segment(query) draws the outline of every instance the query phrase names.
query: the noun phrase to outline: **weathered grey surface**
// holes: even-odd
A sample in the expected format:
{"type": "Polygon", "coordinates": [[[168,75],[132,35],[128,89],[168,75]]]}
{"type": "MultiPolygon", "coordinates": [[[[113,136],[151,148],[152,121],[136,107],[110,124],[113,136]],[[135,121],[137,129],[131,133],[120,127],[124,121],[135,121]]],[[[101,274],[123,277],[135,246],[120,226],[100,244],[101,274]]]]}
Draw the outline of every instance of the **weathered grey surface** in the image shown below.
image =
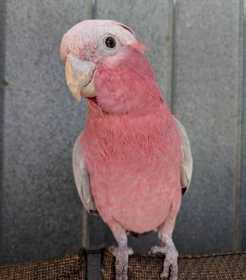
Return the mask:
{"type": "Polygon", "coordinates": [[[117,20],[129,25],[136,33],[138,38],[144,43],[148,50],[147,54],[151,62],[156,73],[156,76],[163,91],[169,102],[171,91],[171,68],[172,58],[170,55],[170,47],[172,43],[172,34],[170,33],[171,27],[169,24],[169,15],[172,11],[170,3],[172,2],[168,0],[157,0],[153,1],[143,0],[138,0],[134,1],[128,0],[123,1],[119,0],[110,1],[106,0],[97,0],[96,18],[111,19],[117,20]]]}
{"type": "MultiPolygon", "coordinates": [[[[242,249],[246,251],[246,19],[244,16],[244,31],[243,29],[244,35],[243,45],[244,53],[244,62],[243,66],[244,68],[243,82],[242,95],[242,131],[242,141],[241,145],[242,149],[242,155],[241,176],[241,191],[240,195],[241,199],[240,216],[240,221],[241,235],[240,237],[242,245],[242,249]]],[[[246,15],[246,1],[244,0],[244,15],[246,15]]]]}
{"type": "MultiPolygon", "coordinates": [[[[6,16],[5,9],[5,2],[1,2],[0,5],[0,39],[1,37],[0,46],[0,207],[2,204],[2,190],[3,160],[3,130],[4,106],[3,108],[4,102],[4,88],[6,84],[4,79],[4,75],[5,47],[5,39],[4,41],[5,35],[5,14],[6,16]]],[[[2,233],[2,224],[1,222],[2,218],[2,214],[0,210],[0,245],[1,247],[2,233]]]]}
{"type": "Polygon", "coordinates": [[[240,17],[240,0],[209,0],[205,1],[187,0],[177,0],[176,25],[176,86],[173,101],[175,113],[185,126],[191,139],[195,165],[192,185],[189,194],[185,197],[180,217],[177,225],[176,236],[178,248],[183,252],[210,252],[231,250],[233,245],[235,200],[234,193],[237,176],[236,164],[238,139],[238,126],[240,119],[239,109],[240,87],[239,25],[240,17]]]}
{"type": "Polygon", "coordinates": [[[83,12],[82,1],[54,1],[48,0],[40,1],[8,0],[7,5],[6,20],[5,78],[9,85],[5,89],[4,134],[4,175],[2,185],[2,218],[1,222],[2,228],[0,262],[8,262],[30,260],[50,257],[63,254],[67,251],[77,250],[80,245],[80,203],[73,182],[71,160],[72,145],[83,124],[81,105],[77,105],[68,93],[64,80],[64,70],[58,56],[59,44],[62,36],[65,31],[81,19],[83,12]]]}

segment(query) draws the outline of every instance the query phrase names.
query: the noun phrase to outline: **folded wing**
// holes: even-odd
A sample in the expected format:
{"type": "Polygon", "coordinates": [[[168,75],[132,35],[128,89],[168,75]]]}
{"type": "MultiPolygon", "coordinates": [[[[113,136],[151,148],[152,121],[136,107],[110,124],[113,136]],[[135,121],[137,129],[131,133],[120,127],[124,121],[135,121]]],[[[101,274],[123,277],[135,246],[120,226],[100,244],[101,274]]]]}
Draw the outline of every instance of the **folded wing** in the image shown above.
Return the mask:
{"type": "Polygon", "coordinates": [[[182,153],[181,173],[181,180],[182,192],[185,193],[189,188],[191,182],[193,167],[193,160],[191,151],[191,147],[189,139],[186,131],[184,127],[181,123],[182,122],[178,121],[175,117],[175,119],[182,141],[182,147],[181,145],[182,153]]]}
{"type": "Polygon", "coordinates": [[[73,170],[75,182],[81,201],[83,205],[88,212],[96,210],[93,198],[91,192],[90,187],[90,183],[89,174],[86,168],[85,163],[83,158],[83,154],[81,150],[81,147],[79,139],[80,139],[80,135],[76,140],[73,150],[73,159],[72,157],[73,163],[73,170]]]}

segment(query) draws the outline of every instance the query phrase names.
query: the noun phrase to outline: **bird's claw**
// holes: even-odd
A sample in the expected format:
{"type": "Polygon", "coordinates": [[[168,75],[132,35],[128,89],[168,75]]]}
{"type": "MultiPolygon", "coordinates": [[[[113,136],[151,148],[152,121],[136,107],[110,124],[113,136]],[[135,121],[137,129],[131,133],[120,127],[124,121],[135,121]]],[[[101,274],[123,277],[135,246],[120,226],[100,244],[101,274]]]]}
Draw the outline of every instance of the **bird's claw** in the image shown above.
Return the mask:
{"type": "Polygon", "coordinates": [[[150,255],[154,255],[161,254],[161,255],[165,254],[166,251],[164,247],[158,246],[154,246],[150,249],[149,254],[150,255]]]}
{"type": "Polygon", "coordinates": [[[163,270],[160,276],[162,278],[161,279],[170,277],[169,278],[169,280],[177,280],[178,278],[178,253],[175,247],[168,247],[170,248],[159,246],[155,246],[151,248],[150,253],[151,255],[161,254],[165,255],[165,259],[163,265],[163,270]]]}
{"type": "MultiPolygon", "coordinates": [[[[108,250],[113,256],[117,257],[119,249],[118,247],[110,246],[108,249],[108,250]]],[[[129,256],[134,254],[134,252],[132,248],[128,248],[128,254],[129,256]]]]}

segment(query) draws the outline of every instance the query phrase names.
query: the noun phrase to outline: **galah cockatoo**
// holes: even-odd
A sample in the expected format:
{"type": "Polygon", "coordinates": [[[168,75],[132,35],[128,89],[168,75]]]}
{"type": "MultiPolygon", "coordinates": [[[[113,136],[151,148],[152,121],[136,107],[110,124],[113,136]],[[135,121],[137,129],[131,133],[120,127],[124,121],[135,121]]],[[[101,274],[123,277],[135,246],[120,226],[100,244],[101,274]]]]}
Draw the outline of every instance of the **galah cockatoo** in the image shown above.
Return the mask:
{"type": "Polygon", "coordinates": [[[64,36],[61,43],[60,53],[65,66],[66,82],[73,96],[78,100],[85,96],[88,103],[88,112],[84,129],[75,142],[73,153],[73,167],[76,186],[81,200],[87,211],[96,210],[111,230],[119,246],[113,250],[116,260],[116,280],[127,280],[128,256],[131,251],[127,244],[127,233],[131,232],[139,234],[156,230],[160,239],[160,245],[151,249],[151,253],[163,253],[165,257],[161,277],[168,277],[172,280],[176,280],[178,276],[178,267],[177,262],[178,254],[172,238],[176,218],[181,204],[182,192],[189,187],[192,173],[192,158],[189,141],[185,130],[181,123],[173,116],[163,98],[150,64],[144,54],[145,49],[142,43],[137,40],[132,29],[121,23],[108,20],[87,20],[79,23],[70,29],[64,36]]]}

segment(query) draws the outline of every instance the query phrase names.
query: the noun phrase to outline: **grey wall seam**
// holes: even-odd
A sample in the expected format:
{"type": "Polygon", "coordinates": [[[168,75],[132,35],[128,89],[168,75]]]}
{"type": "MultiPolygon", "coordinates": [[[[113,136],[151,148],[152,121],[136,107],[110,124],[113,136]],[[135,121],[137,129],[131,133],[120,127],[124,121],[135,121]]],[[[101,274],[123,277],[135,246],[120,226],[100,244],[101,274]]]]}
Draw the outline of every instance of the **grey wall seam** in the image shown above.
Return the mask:
{"type": "Polygon", "coordinates": [[[171,77],[170,86],[170,96],[171,94],[170,101],[170,108],[173,113],[174,111],[174,103],[175,85],[176,78],[175,76],[176,72],[175,71],[175,56],[176,30],[176,1],[174,0],[170,0],[172,3],[172,19],[171,23],[172,35],[171,41],[172,40],[171,46],[172,50],[170,51],[171,53],[171,70],[170,79],[171,77]]]}
{"type": "Polygon", "coordinates": [[[176,52],[177,46],[177,36],[176,29],[178,16],[179,10],[178,2],[176,0],[172,0],[175,2],[173,2],[174,12],[173,31],[173,60],[172,79],[172,97],[170,107],[174,115],[178,112],[175,112],[175,105],[177,92],[176,91],[177,73],[177,68],[176,70],[177,62],[176,52]]]}
{"type": "Polygon", "coordinates": [[[95,14],[94,8],[95,10],[95,0],[83,0],[83,18],[85,19],[89,19],[93,18],[94,12],[95,14]]]}
{"type": "MultiPolygon", "coordinates": [[[[241,97],[241,157],[240,162],[241,160],[240,173],[240,197],[244,195],[245,195],[245,191],[243,191],[244,186],[245,188],[246,182],[246,178],[245,174],[246,166],[246,148],[245,150],[244,146],[246,143],[246,114],[244,109],[246,108],[246,95],[245,97],[246,91],[245,92],[246,84],[246,32],[246,0],[243,0],[242,15],[243,19],[242,20],[242,30],[243,34],[242,37],[243,42],[242,43],[242,49],[243,47],[242,56],[242,76],[241,97]]],[[[245,206],[241,205],[243,201],[241,201],[240,206],[240,216],[239,225],[240,233],[239,237],[240,239],[241,249],[245,249],[243,247],[243,235],[242,220],[241,213],[245,210],[245,206]]]]}
{"type": "Polygon", "coordinates": [[[241,174],[242,168],[241,170],[242,154],[241,156],[242,150],[242,136],[243,132],[242,121],[242,115],[243,111],[242,109],[243,87],[243,75],[244,63],[242,58],[243,56],[244,46],[243,33],[244,29],[243,25],[244,21],[244,4],[245,0],[240,0],[239,13],[239,45],[238,53],[239,67],[239,89],[237,102],[238,110],[237,134],[237,141],[235,149],[235,163],[234,167],[235,172],[234,174],[233,197],[234,208],[233,219],[233,249],[236,251],[240,249],[240,198],[241,178],[241,174]]]}
{"type": "Polygon", "coordinates": [[[168,3],[169,1],[168,26],[169,33],[168,44],[169,44],[168,49],[168,67],[167,72],[169,73],[167,89],[167,101],[169,105],[171,110],[173,109],[172,103],[173,87],[174,64],[174,38],[175,32],[174,34],[175,26],[175,5],[174,0],[169,0],[168,3]]]}
{"type": "Polygon", "coordinates": [[[5,41],[6,9],[6,1],[1,1],[0,4],[0,36],[1,40],[0,45],[0,246],[3,242],[2,237],[2,207],[3,179],[3,139],[4,119],[4,97],[5,89],[3,89],[7,86],[7,82],[4,77],[5,75],[5,41]]]}
{"type": "Polygon", "coordinates": [[[97,17],[97,0],[93,0],[92,5],[93,6],[92,11],[92,19],[96,19],[97,17]]]}

